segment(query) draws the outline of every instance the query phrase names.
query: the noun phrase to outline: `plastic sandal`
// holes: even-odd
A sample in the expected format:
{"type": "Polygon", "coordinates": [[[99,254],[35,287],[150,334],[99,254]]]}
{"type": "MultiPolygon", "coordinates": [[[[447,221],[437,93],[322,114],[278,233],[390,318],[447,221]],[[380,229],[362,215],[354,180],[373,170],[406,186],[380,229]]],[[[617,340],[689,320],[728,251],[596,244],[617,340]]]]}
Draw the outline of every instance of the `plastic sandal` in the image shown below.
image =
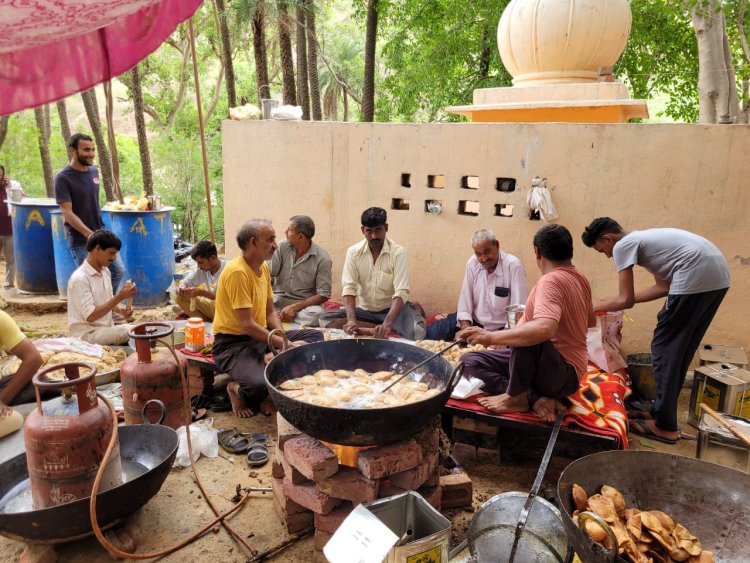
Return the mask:
{"type": "Polygon", "coordinates": [[[233,409],[228,394],[223,394],[217,394],[212,396],[209,402],[208,408],[214,412],[224,412],[233,409]]]}
{"type": "Polygon", "coordinates": [[[267,443],[267,435],[264,433],[253,433],[250,437],[248,452],[246,458],[248,465],[252,467],[259,467],[268,462],[269,454],[267,443]]]}
{"type": "Polygon", "coordinates": [[[196,409],[207,408],[209,407],[211,400],[211,396],[207,395],[195,395],[191,397],[191,406],[196,409]]]}
{"type": "Polygon", "coordinates": [[[249,449],[251,442],[244,434],[236,429],[225,429],[218,432],[218,440],[223,449],[229,453],[236,454],[244,453],[249,449]]]}

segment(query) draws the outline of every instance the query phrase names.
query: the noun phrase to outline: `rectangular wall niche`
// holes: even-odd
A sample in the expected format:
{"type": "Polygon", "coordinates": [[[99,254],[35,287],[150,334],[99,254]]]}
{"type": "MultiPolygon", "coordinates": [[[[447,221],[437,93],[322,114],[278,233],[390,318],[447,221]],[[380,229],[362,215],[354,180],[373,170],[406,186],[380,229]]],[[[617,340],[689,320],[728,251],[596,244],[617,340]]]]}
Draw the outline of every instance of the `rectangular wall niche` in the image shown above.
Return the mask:
{"type": "Polygon", "coordinates": [[[496,189],[497,191],[509,193],[510,192],[514,192],[516,188],[516,180],[513,178],[502,178],[498,177],[500,178],[496,178],[496,189]]]}
{"type": "Polygon", "coordinates": [[[513,215],[514,206],[511,204],[495,204],[495,216],[500,217],[512,217],[513,215]]]}
{"type": "Polygon", "coordinates": [[[404,198],[392,198],[391,209],[396,210],[409,210],[410,205],[408,199],[404,198]]]}
{"type": "Polygon", "coordinates": [[[411,188],[411,174],[409,173],[402,173],[401,176],[401,186],[407,188],[411,188]]]}
{"type": "Polygon", "coordinates": [[[469,176],[462,176],[461,181],[461,188],[465,189],[469,189],[476,190],[479,188],[479,177],[477,176],[467,175],[469,176]]]}
{"type": "Polygon", "coordinates": [[[458,215],[474,216],[478,216],[479,214],[480,205],[478,201],[464,200],[459,201],[458,215]]]}
{"type": "Polygon", "coordinates": [[[442,175],[428,175],[427,180],[427,187],[435,189],[443,189],[445,186],[445,176],[441,174],[442,175]]]}

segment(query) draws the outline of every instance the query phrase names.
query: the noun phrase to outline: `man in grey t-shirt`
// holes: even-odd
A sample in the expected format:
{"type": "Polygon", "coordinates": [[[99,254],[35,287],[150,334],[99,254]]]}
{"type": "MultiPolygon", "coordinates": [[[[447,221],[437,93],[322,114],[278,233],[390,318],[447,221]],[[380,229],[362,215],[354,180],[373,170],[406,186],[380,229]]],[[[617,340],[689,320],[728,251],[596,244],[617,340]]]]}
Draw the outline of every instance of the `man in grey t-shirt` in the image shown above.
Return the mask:
{"type": "Polygon", "coordinates": [[[677,425],[677,402],[689,365],[701,341],[730,286],[729,273],[726,259],[718,248],[708,240],[690,232],[672,228],[655,228],[642,231],[625,231],[614,219],[603,217],[594,220],[585,230],[582,236],[584,244],[614,259],[619,279],[619,292],[617,296],[595,303],[595,311],[615,311],[631,308],[634,304],[668,297],[658,315],[652,343],[652,353],[657,395],[656,402],[649,412],[635,413],[643,418],[630,421],[631,432],[673,445],[681,435],[677,425]],[[640,265],[654,276],[655,285],[635,292],[633,273],[634,265],[640,265]]]}

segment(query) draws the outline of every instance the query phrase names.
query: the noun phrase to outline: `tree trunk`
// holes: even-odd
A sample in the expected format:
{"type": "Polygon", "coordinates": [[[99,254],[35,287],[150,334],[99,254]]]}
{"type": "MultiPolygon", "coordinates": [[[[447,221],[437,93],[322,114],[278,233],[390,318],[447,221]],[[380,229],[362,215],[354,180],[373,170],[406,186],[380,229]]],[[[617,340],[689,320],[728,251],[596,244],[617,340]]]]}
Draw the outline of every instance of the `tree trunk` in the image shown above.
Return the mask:
{"type": "Polygon", "coordinates": [[[7,136],[9,120],[10,116],[0,116],[0,147],[1,149],[7,136]]]}
{"type": "Polygon", "coordinates": [[[56,102],[56,108],[58,113],[60,124],[60,128],[61,134],[63,138],[66,149],[66,155],[67,153],[67,148],[71,135],[65,100],[63,99],[56,102]]]}
{"type": "Polygon", "coordinates": [[[303,112],[302,120],[310,120],[310,115],[309,86],[307,78],[308,75],[307,66],[306,27],[305,18],[305,11],[301,5],[297,4],[296,11],[297,22],[296,27],[296,44],[297,66],[297,82],[298,100],[303,112]]]}
{"type": "Polygon", "coordinates": [[[104,189],[107,201],[113,201],[116,199],[113,191],[113,178],[110,154],[104,139],[97,103],[95,90],[92,88],[86,91],[81,92],[81,96],[87,116],[96,144],[98,155],[98,159],[101,170],[100,175],[104,189]]]}
{"type": "Polygon", "coordinates": [[[365,57],[364,77],[362,107],[362,120],[366,122],[370,122],[374,121],[375,74],[375,63],[377,32],[378,18],[377,4],[379,0],[368,0],[366,24],[365,57]]]}
{"type": "Polygon", "coordinates": [[[286,105],[297,105],[297,98],[294,71],[294,64],[291,40],[291,27],[287,4],[287,0],[277,0],[278,20],[278,27],[282,75],[283,103],[286,105]]]}
{"type": "Polygon", "coordinates": [[[739,112],[739,101],[731,53],[726,33],[725,17],[721,5],[716,6],[719,0],[708,0],[704,3],[698,1],[691,10],[693,25],[697,40],[699,63],[698,93],[699,97],[699,123],[733,123],[737,120],[739,112]]]}
{"type": "Polygon", "coordinates": [[[37,137],[40,154],[47,197],[54,197],[54,186],[52,168],[49,150],[49,145],[50,129],[48,108],[45,112],[45,106],[35,108],[34,112],[37,129],[37,137]]]}
{"type": "Polygon", "coordinates": [[[264,0],[257,0],[257,5],[252,24],[252,30],[257,84],[259,104],[262,99],[270,97],[270,90],[266,49],[265,28],[264,0]]]}
{"type": "Polygon", "coordinates": [[[315,8],[313,0],[305,0],[308,56],[307,65],[312,116],[313,120],[322,120],[322,113],[320,89],[318,70],[318,50],[315,23],[315,8]]]}
{"type": "Polygon", "coordinates": [[[136,64],[130,72],[131,78],[131,85],[133,97],[134,112],[142,173],[143,189],[147,195],[153,195],[153,181],[146,127],[144,110],[143,105],[143,97],[139,66],[136,64]]]}
{"type": "Polygon", "coordinates": [[[226,84],[228,107],[232,108],[237,106],[236,99],[235,78],[232,58],[232,54],[230,36],[227,21],[226,9],[224,0],[215,0],[215,5],[218,13],[219,21],[219,27],[224,64],[224,72],[226,84]]]}
{"type": "Polygon", "coordinates": [[[346,91],[342,89],[343,101],[343,121],[346,122],[348,121],[349,115],[348,99],[348,95],[346,91]]]}

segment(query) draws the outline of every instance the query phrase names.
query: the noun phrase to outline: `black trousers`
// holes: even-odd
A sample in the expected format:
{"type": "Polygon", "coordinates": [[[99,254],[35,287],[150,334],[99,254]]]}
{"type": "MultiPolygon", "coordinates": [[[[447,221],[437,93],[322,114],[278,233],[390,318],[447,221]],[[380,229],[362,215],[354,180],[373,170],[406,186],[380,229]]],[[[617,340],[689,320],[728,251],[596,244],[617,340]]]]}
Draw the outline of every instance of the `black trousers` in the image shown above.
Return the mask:
{"type": "Polygon", "coordinates": [[[684,382],[688,368],[728,289],[723,289],[702,293],[686,295],[668,295],[663,307],[657,317],[657,325],[654,331],[651,349],[657,398],[651,411],[657,427],[666,431],[677,431],[677,407],[679,394],[684,382]]]}
{"type": "MultiPolygon", "coordinates": [[[[212,349],[216,366],[223,372],[229,374],[232,380],[236,381],[240,387],[240,393],[250,409],[256,410],[267,394],[264,376],[265,365],[264,357],[268,350],[266,343],[254,340],[247,336],[241,335],[216,334],[212,349]]],[[[325,338],[320,331],[308,329],[287,331],[287,336],[290,341],[298,341],[303,340],[309,343],[321,341],[325,338]]]]}

